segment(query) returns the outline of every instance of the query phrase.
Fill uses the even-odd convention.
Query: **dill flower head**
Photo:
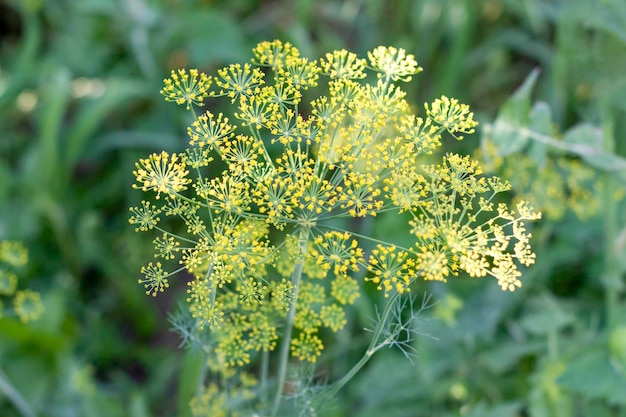
[[[35,320],[40,317],[44,309],[40,294],[30,290],[21,290],[16,292],[13,302],[14,308],[15,311],[22,322],[26,322]]]
[[[422,71],[422,67],[419,67],[413,55],[407,54],[404,49],[391,47],[379,46],[367,54],[372,68],[379,73],[378,76],[396,81],[400,80],[406,82],[411,81],[412,76]]]
[[[324,59],[320,60],[320,65],[324,74],[328,75],[332,79],[361,79],[366,77],[365,68],[367,64],[366,60],[358,57],[355,53],[350,52],[346,50],[338,50],[331,53],[327,53]]]
[[[0,299],[0,317],[17,315],[20,321],[24,323],[35,320],[43,313],[44,307],[39,293],[28,289],[23,290],[18,288],[18,275],[20,268],[25,266],[28,261],[28,253],[27,249],[23,243],[18,241],[13,241],[5,240],[0,242],[0,296],[12,297],[13,311],[8,310],[4,311],[5,303]]]
[[[28,253],[26,248],[21,242],[5,240],[0,242],[0,261],[9,265],[13,267],[20,267],[26,265],[28,261]]]
[[[159,199],[161,192],[170,195],[185,189],[187,184],[192,181],[186,177],[188,173],[185,162],[176,154],[169,155],[165,150],[159,154],[152,154],[148,158],[140,160],[136,165],[137,170],[132,172],[142,187],[135,185],[135,188],[141,188],[143,191],[152,190],[157,192],[156,198]]]
[[[601,188],[600,177],[594,169],[579,159],[566,155],[555,155],[547,154],[538,161],[529,154],[522,152],[502,157],[498,153],[492,139],[483,137],[480,150],[475,154],[488,172],[502,176],[510,181],[515,195],[515,201],[528,201],[541,210],[549,218],[561,220],[569,210],[580,219],[586,219],[596,214],[600,207],[601,198],[593,191]],[[616,199],[621,198],[616,195]]]
[[[0,269],[0,295],[13,295],[17,287],[18,278],[16,274],[4,269]]]
[[[208,95],[208,90],[213,80],[205,74],[200,72],[196,69],[191,69],[188,71],[181,69],[177,71],[172,70],[169,78],[164,79],[164,86],[161,92],[166,101],[174,102],[179,105],[185,104],[188,110],[194,105],[202,105],[205,99]]]
[[[361,284],[354,276],[360,273],[386,295],[408,292],[416,278],[444,281],[462,273],[471,277],[492,276],[505,291],[521,286],[520,267],[534,263],[526,222],[540,217],[523,201],[513,208],[495,202],[496,195],[510,189],[508,182],[483,176],[481,166],[468,156],[447,154],[438,165],[423,166],[419,157],[439,150],[443,135],[472,134],[476,125],[469,107],[443,95],[425,106],[424,114],[414,115],[401,85],[421,71],[413,55],[402,49],[380,46],[367,54],[367,59],[342,49],[327,54],[318,61],[305,58],[291,43],[263,42],[253,49],[251,61],[219,68],[216,75],[178,71],[166,85],[166,99],[190,106],[203,105],[205,98],[223,102],[232,110],[196,115],[187,130],[190,146],[181,154],[156,153],[136,163],[136,187],[153,198],[132,209],[130,221],[140,231],[158,230],[153,242],[159,262],[144,265],[140,282],[152,297],[167,289],[174,274],[185,270],[191,278],[187,292],[188,311],[198,330],[211,330],[215,359],[224,369],[248,366],[260,353],[273,351],[284,337],[284,349],[300,361],[315,362],[323,352],[326,329],[337,332],[347,324],[346,311],[359,296]],[[380,241],[349,231],[352,218],[375,218],[382,213],[408,213],[407,234],[413,242],[403,248],[389,236]],[[368,71],[378,74],[373,82],[367,82]]]

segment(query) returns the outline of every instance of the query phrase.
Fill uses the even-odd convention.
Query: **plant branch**
[[[37,417],[34,411],[28,403],[15,387],[10,383],[6,375],[0,367],[0,392],[4,393],[7,398],[12,402],[15,407],[20,413],[23,417]]]
[[[294,289],[293,300],[288,314],[284,333],[280,348],[277,387],[271,414],[271,416],[276,416],[279,408],[286,378],[286,374],[289,356],[289,350],[291,343],[291,338],[297,305],[298,295],[302,274],[304,259],[307,249],[309,228],[301,227],[299,237],[299,245],[301,253],[301,257],[295,266],[292,274],[291,281]]]
[[[384,329],[387,325],[388,320],[397,299],[402,295],[395,291],[391,297],[390,297],[380,318],[377,323],[374,333],[366,351],[359,361],[353,366],[347,374],[338,381],[334,383],[329,392],[330,397],[334,396],[357,374],[370,359],[376,351],[387,344],[387,340],[379,344],[378,341]]]

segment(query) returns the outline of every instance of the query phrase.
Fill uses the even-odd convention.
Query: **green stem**
[[[352,367],[348,373],[333,385],[329,392],[331,398],[334,396],[357,374],[370,359],[376,351],[387,344],[387,340],[380,343],[378,342],[383,330],[386,326],[389,316],[397,299],[402,295],[395,291],[392,296],[389,298],[381,317],[378,321],[372,338],[365,353],[357,363]]]
[[[623,285],[621,281],[619,262],[615,246],[619,227],[618,222],[618,211],[617,202],[614,196],[614,191],[617,187],[614,174],[607,171],[604,175],[604,186],[602,198],[604,210],[603,216],[604,220],[604,276],[605,304],[607,319],[607,327],[610,329],[616,326],[619,306],[619,294]],[[604,148],[607,153],[613,153],[615,148],[615,140],[613,135],[614,129],[614,120],[609,106],[605,104],[604,107],[605,120],[604,125]]]
[[[264,350],[261,355],[261,368],[260,372],[261,376],[260,383],[260,391],[261,403],[264,406],[267,401],[267,383],[269,371],[269,361],[270,357],[268,352],[270,351]]]
[[[9,381],[5,373],[4,373],[0,367],[0,392],[4,393],[6,397],[10,400],[18,411],[25,417],[37,417],[34,411],[27,402],[17,390]]]
[[[301,257],[294,268],[291,279],[293,287],[293,299],[288,314],[284,333],[280,348],[277,388],[272,409],[271,416],[276,416],[279,408],[286,378],[286,374],[289,356],[289,352],[291,343],[291,339],[297,304],[298,296],[302,274],[304,259],[307,249],[308,239],[310,231],[307,227],[301,227],[299,237],[299,245],[301,253]]]
[[[208,355],[206,351],[203,351],[201,355],[202,357],[202,361],[200,370],[198,374],[198,378],[196,388],[196,398],[199,400],[201,397],[204,386],[207,373],[208,369],[208,365],[207,363],[208,359],[207,357]]]

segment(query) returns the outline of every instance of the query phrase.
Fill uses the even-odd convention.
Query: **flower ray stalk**
[[[365,366],[376,352],[381,348],[388,344],[384,342],[379,344],[380,337],[389,319],[389,317],[394,307],[395,303],[401,296],[401,292],[394,292],[386,302],[385,307],[377,324],[369,344],[365,352],[358,362],[339,380],[333,383],[329,391],[329,396],[333,397]]]

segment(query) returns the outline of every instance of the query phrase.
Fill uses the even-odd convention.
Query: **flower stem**
[[[196,388],[196,398],[199,400],[201,397],[204,386],[208,368],[207,359],[207,353],[202,351],[202,361],[200,369],[198,373],[198,376]]]
[[[261,376],[260,383],[260,391],[261,403],[264,406],[267,401],[267,384],[269,369],[269,351],[264,350],[261,355],[261,368],[260,372]]]
[[[384,328],[386,327],[389,316],[397,299],[402,295],[395,291],[390,297],[381,316],[376,325],[373,336],[371,339],[366,351],[359,361],[351,368],[349,372],[338,381],[334,383],[329,392],[330,397],[334,396],[357,374],[370,359],[376,351],[387,344],[386,340],[381,343],[378,342]]]
[[[20,412],[22,416],[27,417],[37,417],[34,411],[28,403],[17,390],[9,381],[5,373],[4,373],[0,367],[0,391],[12,402],[16,409]]]
[[[604,223],[604,262],[603,281],[605,293],[605,305],[608,328],[611,329],[618,323],[619,301],[620,292],[623,291],[623,286],[619,264],[619,258],[616,250],[617,230],[619,230],[618,211],[618,204],[614,194],[618,186],[616,182],[614,173],[608,171],[604,173],[603,205],[604,209],[603,215]],[[614,128],[614,118],[608,104],[604,103],[603,110],[605,115],[604,128],[604,147],[606,152],[614,154],[615,147]]]
[[[296,310],[305,255],[307,250],[308,238],[310,230],[305,227],[301,227],[299,235],[299,245],[301,253],[300,258],[294,267],[291,279],[293,287],[293,299],[288,314],[284,333],[280,348],[277,387],[272,409],[271,416],[276,416],[279,409],[284,387],[289,356],[289,351],[291,343],[291,339]]]

